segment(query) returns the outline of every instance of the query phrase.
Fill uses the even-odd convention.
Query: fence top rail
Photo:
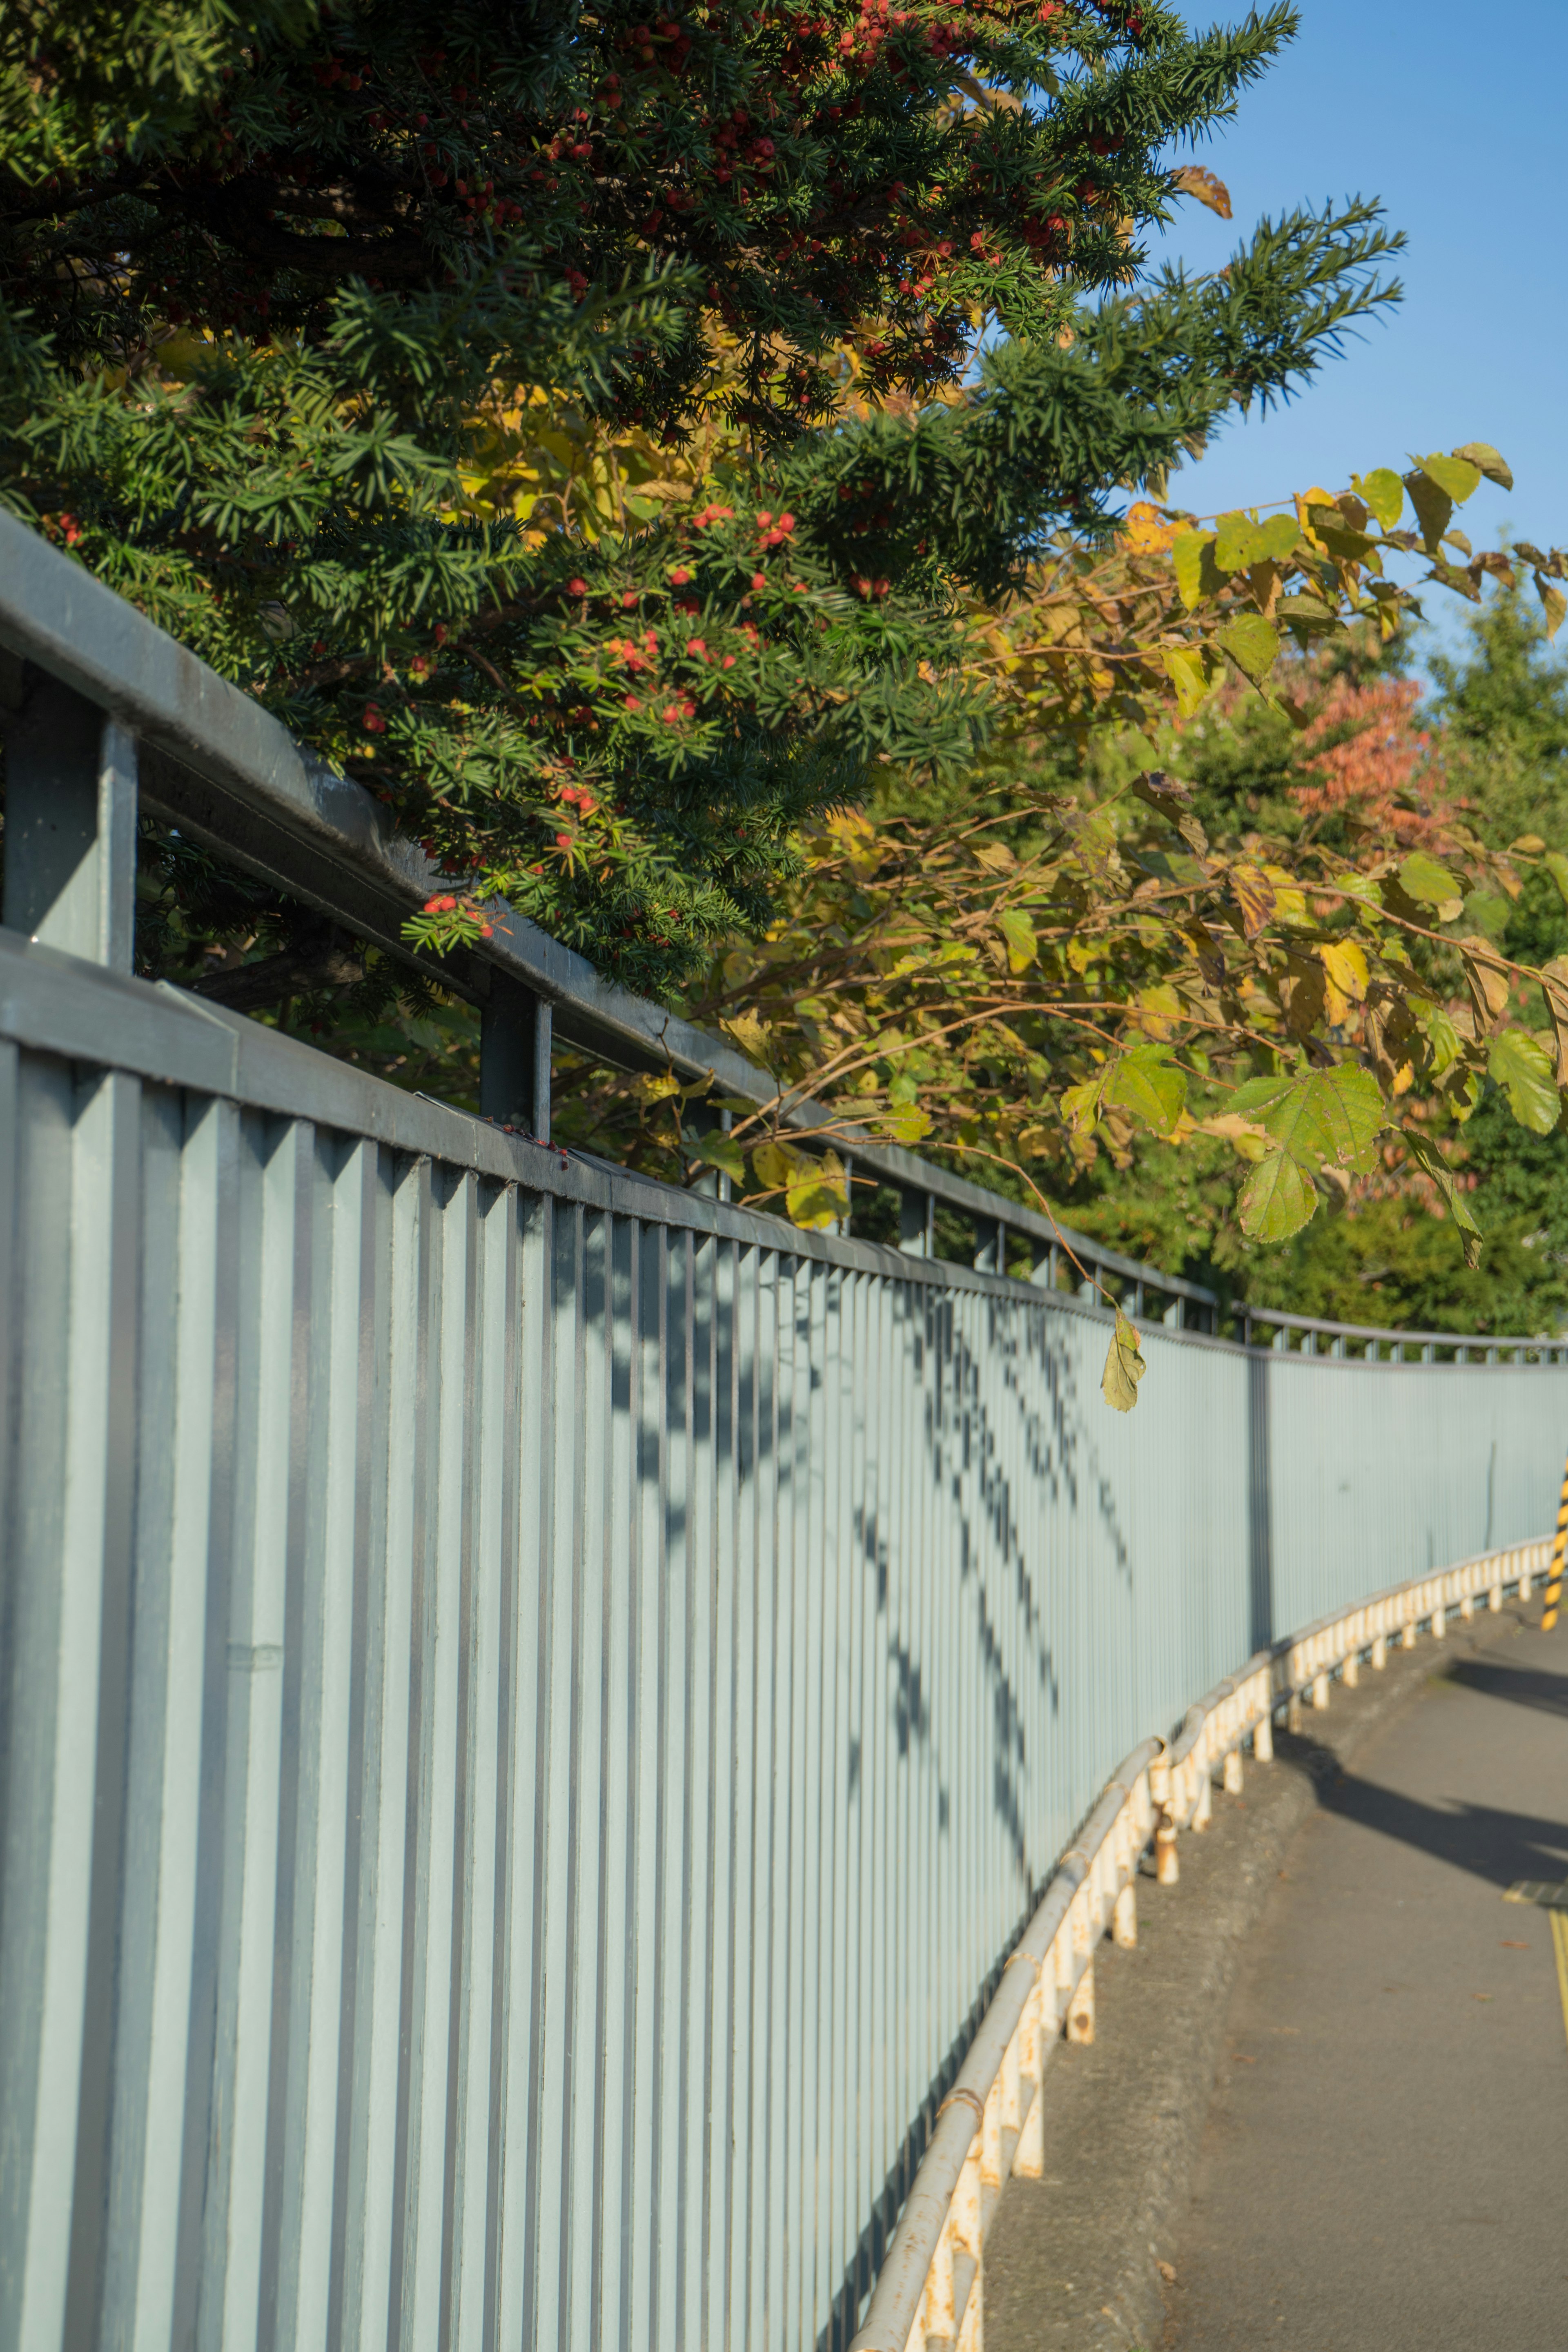
[[[1500,1335],[1434,1330],[1342,1322],[1239,1303],[1235,1309],[1237,1320],[1247,1328],[1261,1324],[1271,1328],[1405,1346],[1417,1345],[1449,1347],[1463,1350],[1535,1349],[1568,1345],[1568,1333],[1540,1332],[1529,1335]]]
[[[374,796],[299,743],[277,719],[68,556],[12,517],[0,512],[0,646],[47,670],[116,717],[139,740],[142,805],[197,840],[416,964],[401,927],[443,879],[417,845],[397,835]],[[726,1041],[603,979],[586,960],[527,921],[500,908],[490,941],[426,968],[457,996],[482,1003],[499,970],[550,1004],[556,1035],[610,1068],[674,1071],[686,1080],[710,1074],[721,1089],[765,1108],[779,1098],[775,1080]],[[1058,1244],[1096,1269],[1212,1307],[1213,1291],[1134,1261],[896,1146],[876,1145],[810,1099],[784,1097],[783,1119],[800,1131],[826,1129],[852,1154],[858,1169],[903,1191],[925,1193],[971,1217],[1003,1223],[1046,1248]]]
[[[781,1120],[802,1134],[825,1133],[847,1154],[858,1182],[868,1178],[955,1210],[988,1234],[1016,1234],[1053,1273],[1063,1258],[1133,1290],[1132,1311],[1141,1313],[1145,1294],[1200,1307],[1216,1325],[1222,1302],[1213,1289],[1131,1258],[899,1146],[875,1143],[817,1102],[789,1095],[729,1042],[603,979],[584,959],[505,908],[497,908],[492,939],[438,962],[417,955],[402,937],[403,924],[443,879],[417,845],[396,834],[374,796],[300,744],[251,697],[226,681],[78,562],[13,517],[0,512],[0,648],[52,674],[119,720],[138,741],[140,805],[189,836],[427,971],[455,996],[483,1005],[500,972],[550,1006],[554,1033],[564,1044],[613,1068],[711,1077],[718,1088],[764,1108],[778,1104]],[[1237,1320],[1322,1334],[1433,1345],[1516,1349],[1551,1345],[1548,1338],[1468,1340],[1452,1334],[1395,1333],[1237,1304]]]

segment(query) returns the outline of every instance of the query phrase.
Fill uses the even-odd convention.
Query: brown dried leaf
[[[1227,187],[1214,173],[1194,163],[1181,167],[1172,173],[1172,184],[1176,191],[1190,195],[1227,221],[1233,217],[1231,202]]]
[[[1491,943],[1479,934],[1470,934],[1458,942],[1474,1011],[1478,1035],[1494,1031],[1507,1013],[1510,998],[1510,976],[1505,964]]]

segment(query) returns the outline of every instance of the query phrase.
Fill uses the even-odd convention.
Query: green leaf
[[[1488,1073],[1506,1092],[1515,1120],[1531,1131],[1544,1136],[1557,1126],[1561,1105],[1555,1080],[1554,1064],[1542,1046],[1526,1032],[1508,1028],[1492,1041],[1488,1058]]]
[[[1218,641],[1252,684],[1261,686],[1273,667],[1280,649],[1280,639],[1271,625],[1259,614],[1241,614],[1218,630]]]
[[[1246,568],[1259,559],[1260,530],[1256,520],[1244,512],[1237,511],[1219,516],[1215,547],[1215,562],[1218,569],[1228,573]]]
[[[1269,1151],[1253,1166],[1240,1194],[1239,1212],[1243,1232],[1251,1238],[1267,1242],[1284,1241],[1311,1219],[1319,1198],[1310,1179],[1294,1157],[1280,1146]]]
[[[1007,946],[1009,968],[1014,974],[1021,973],[1036,961],[1037,954],[1037,940],[1032,919],[1020,909],[1005,909],[995,919]]]
[[[1156,1042],[1131,1047],[1110,1065],[1100,1084],[1101,1104],[1125,1109],[1158,1135],[1166,1136],[1175,1128],[1185,1107],[1187,1084],[1184,1071],[1169,1058],[1169,1049]]]
[[[1405,492],[1400,478],[1391,468],[1376,468],[1363,478],[1359,476],[1352,477],[1352,487],[1384,530],[1392,530],[1397,525],[1403,511]]]
[[[1172,543],[1171,558],[1182,600],[1189,611],[1195,606],[1200,597],[1205,551],[1215,544],[1215,534],[1183,533]]]
[[[1291,515],[1279,515],[1270,519],[1260,526],[1259,536],[1262,542],[1262,560],[1282,562],[1300,546],[1302,535],[1296,520]]]
[[[930,1114],[916,1105],[912,1104],[885,1115],[879,1123],[884,1134],[891,1140],[908,1146],[917,1144],[931,1132],[932,1123]]]
[[[1403,1130],[1401,1136],[1409,1158],[1436,1183],[1460,1234],[1467,1265],[1473,1269],[1479,1265],[1481,1251],[1481,1232],[1447,1162],[1433,1139],[1414,1130]]]
[[[1556,851],[1548,851],[1544,856],[1542,862],[1553,879],[1564,902],[1568,905],[1568,857]]]
[[[1282,1238],[1310,1216],[1311,1172],[1326,1161],[1363,1174],[1373,1166],[1374,1141],[1384,1122],[1383,1097],[1373,1076],[1357,1065],[1348,1063],[1292,1076],[1258,1076],[1237,1088],[1226,1106],[1227,1112],[1259,1123],[1278,1143],[1293,1170],[1271,1166],[1275,1154],[1258,1163],[1245,1191],[1242,1205],[1244,1230],[1266,1239]]]
[[[1540,571],[1533,572],[1534,583],[1543,609],[1545,629],[1548,639],[1553,638],[1568,612],[1568,600],[1563,592],[1545,578]]]
[[[1496,483],[1506,490],[1511,490],[1514,485],[1511,469],[1492,445],[1478,442],[1461,445],[1452,452],[1453,458],[1474,466],[1481,475]]]
[[[1102,1393],[1113,1409],[1124,1412],[1131,1411],[1137,1402],[1138,1386],[1146,1370],[1137,1331],[1118,1305],[1115,1317],[1115,1325],[1102,1376]]]
[[[1449,525],[1453,511],[1453,499],[1424,469],[1417,467],[1404,478],[1405,487],[1408,490],[1421,530],[1424,545],[1428,555],[1435,555]]]
[[[1416,901],[1437,906],[1462,899],[1462,886],[1445,867],[1425,852],[1415,851],[1406,857],[1399,868],[1398,880],[1407,896]]]
[[[1169,646],[1161,648],[1163,663],[1174,687],[1179,709],[1183,717],[1191,717],[1202,704],[1209,691],[1209,681],[1201,652]]]
[[[1465,502],[1479,486],[1481,477],[1480,468],[1463,457],[1435,454],[1415,459],[1415,463],[1429,478],[1457,504]]]
[[[744,1156],[742,1145],[726,1133],[715,1129],[698,1139],[692,1150],[692,1155],[697,1160],[727,1175],[735,1182],[743,1185],[745,1174]]]

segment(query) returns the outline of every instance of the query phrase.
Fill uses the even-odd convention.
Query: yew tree
[[[1187,188],[1214,193],[1186,157],[1292,33],[1289,6],[1197,35],[1154,0],[841,0],[813,6],[430,5],[427,0],[149,0],[141,8],[20,0],[0,24],[0,496],[383,796],[449,877],[416,927],[437,948],[481,932],[497,894],[636,986],[668,992],[723,938],[765,929],[798,862],[799,827],[863,796],[879,761],[952,777],[988,737],[993,698],[963,667],[965,604],[1016,590],[1053,530],[1100,535],[1118,484],[1158,475],[1237,406],[1281,397],[1395,289],[1375,275],[1394,240],[1365,203],[1266,222],[1215,279],[1147,273],[1142,239]],[[727,454],[705,490],[593,535],[493,495],[498,455],[571,431],[641,438],[676,462],[719,421]]]

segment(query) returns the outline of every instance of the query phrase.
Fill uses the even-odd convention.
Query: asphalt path
[[[1477,1654],[1455,1654],[1405,1709],[1319,1787],[1319,1805],[1296,1832],[1240,1959],[1186,2215],[1170,2236],[1165,2344],[1189,2352],[1558,2352],[1568,2344],[1568,2035],[1549,1912],[1502,1899],[1516,1881],[1568,1881],[1568,1627],[1548,1636],[1526,1625]]]

